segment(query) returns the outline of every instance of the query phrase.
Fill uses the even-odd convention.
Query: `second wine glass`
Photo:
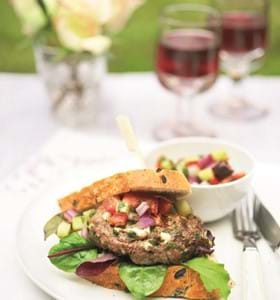
[[[209,136],[214,135],[212,131],[200,125],[194,114],[193,106],[194,104],[193,99],[195,95],[210,88],[215,82],[219,72],[220,21],[220,16],[218,12],[210,7],[201,5],[182,4],[167,6],[163,11],[160,20],[160,32],[156,54],[156,71],[158,78],[162,85],[177,96],[177,108],[174,118],[165,122],[155,129],[155,137],[160,140],[180,136]],[[188,105],[186,110],[184,105]]]
[[[268,111],[265,107],[258,106],[253,102],[248,100],[243,94],[241,90],[241,84],[244,78],[249,75],[251,71],[257,70],[262,64],[267,44],[268,10],[268,0],[215,0],[214,3],[216,8],[221,12],[222,24],[221,63],[223,71],[230,77],[233,83],[233,87],[226,99],[216,101],[209,109],[214,115],[228,119],[241,120],[252,120],[260,118],[266,115]]]

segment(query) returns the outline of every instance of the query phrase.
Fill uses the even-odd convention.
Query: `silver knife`
[[[255,199],[254,208],[254,217],[255,221],[258,226],[260,231],[265,239],[266,239],[273,250],[280,255],[280,226],[276,221],[269,211],[267,209],[261,202],[259,198],[256,195]]]

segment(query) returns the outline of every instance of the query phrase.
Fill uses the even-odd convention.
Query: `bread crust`
[[[119,173],[107,178],[98,181],[83,189],[78,192],[75,192],[63,198],[58,200],[59,205],[62,211],[65,211],[69,209],[73,209],[80,212],[94,207],[107,198],[121,194],[138,191],[165,193],[171,194],[175,196],[182,196],[187,195],[190,191],[190,185],[186,178],[180,172],[169,170],[164,170],[156,171],[148,169],[142,170],[135,170],[124,173]]]
[[[169,266],[167,272],[165,279],[160,289],[151,295],[149,297],[175,297],[188,299],[193,300],[212,300],[219,299],[219,295],[217,289],[212,292],[207,292],[197,272],[194,271],[188,268],[185,268],[181,266]],[[106,269],[103,273],[97,276],[93,276],[83,277],[88,281],[106,288],[119,290],[123,291],[127,290],[125,285],[121,279],[119,275],[118,265],[112,265]],[[174,276],[179,271],[181,271],[181,276]],[[186,270],[185,272],[180,270]]]

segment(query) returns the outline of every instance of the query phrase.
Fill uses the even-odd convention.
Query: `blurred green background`
[[[140,8],[134,15],[126,27],[117,37],[112,51],[112,55],[110,61],[110,71],[116,72],[139,71],[148,71],[153,69],[154,46],[157,32],[157,22],[160,9],[166,4],[187,2],[183,0],[146,0],[145,5]],[[0,0],[0,71],[5,72],[35,72],[32,48],[21,33],[20,25],[10,5],[8,0]],[[280,0],[271,0],[271,7],[270,11],[271,21],[270,45],[264,67],[258,73],[266,75],[280,75]],[[209,2],[206,0],[200,1],[201,2]]]

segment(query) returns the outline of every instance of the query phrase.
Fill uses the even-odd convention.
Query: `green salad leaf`
[[[205,257],[198,257],[200,258],[195,258],[186,262],[184,265],[195,271],[199,274],[202,281],[207,291],[211,292],[216,289],[218,290],[221,298],[227,300],[231,290],[229,285],[230,279],[229,273],[225,270],[224,265],[211,260]]]
[[[125,284],[128,289],[135,298],[140,299],[152,294],[160,288],[163,282],[166,275],[167,267],[162,265],[150,266],[140,266],[132,264],[126,263],[120,263],[119,270],[120,276],[122,280]]]
[[[63,220],[63,215],[64,214],[60,213],[54,216],[48,221],[44,227],[44,238],[45,240],[51,235],[56,233],[59,225]]]
[[[84,250],[70,254],[54,257],[50,258],[51,263],[60,269],[66,272],[75,272],[76,268],[82,263],[89,260],[97,258],[97,250],[95,249],[85,249],[90,248],[93,246],[91,242],[81,236],[77,233],[73,233],[68,236],[60,240],[60,242],[52,247],[49,252],[49,255],[51,255],[68,250],[78,248],[85,248]]]

